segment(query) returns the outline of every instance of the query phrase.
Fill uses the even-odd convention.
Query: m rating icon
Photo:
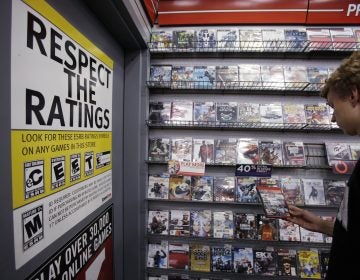
[[[51,188],[54,189],[58,188],[64,185],[65,185],[65,156],[61,157],[51,158]]]
[[[22,214],[23,232],[23,250],[25,251],[36,244],[37,243],[44,238],[43,219],[43,206],[41,205],[33,209],[27,211]]]
[[[24,165],[24,187],[25,199],[27,199],[38,195],[44,193],[45,189],[44,176],[44,161],[42,160],[36,160],[38,161],[25,162]]]
[[[70,182],[76,181],[77,180],[81,178],[81,155],[79,154],[74,154],[70,156]]]
[[[93,174],[94,172],[94,153],[92,152],[86,152],[84,156],[85,172],[85,176],[88,176]]]

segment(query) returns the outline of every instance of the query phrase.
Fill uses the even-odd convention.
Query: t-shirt
[[[335,222],[333,234],[333,240],[331,249],[328,270],[325,280],[332,280],[345,279],[349,280],[354,279],[359,279],[360,271],[360,231],[355,229],[360,227],[360,159],[359,159],[348,182],[348,186],[345,191],[344,197],[342,202]]]

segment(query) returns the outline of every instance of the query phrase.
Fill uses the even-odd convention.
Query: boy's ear
[[[351,92],[350,101],[353,107],[354,105],[354,107],[359,103],[360,105],[360,93],[358,89],[356,89],[358,88],[354,86],[351,88]]]

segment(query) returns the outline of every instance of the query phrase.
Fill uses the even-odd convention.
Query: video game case
[[[299,206],[303,206],[305,202],[304,199],[304,195],[301,183],[301,179],[289,177],[285,177],[281,179],[281,185],[283,193],[284,193],[285,199],[289,205],[290,204]]]
[[[215,52],[217,45],[217,39],[216,37],[217,33],[215,29],[202,29],[195,31],[196,37],[197,43],[196,41],[196,46],[199,52],[200,51],[209,51],[214,50]]]
[[[282,218],[289,217],[290,215],[288,207],[283,193],[280,186],[274,186],[258,185],[257,190],[264,209],[265,215],[268,218]]]
[[[327,142],[325,143],[327,158],[328,162],[330,166],[331,166],[339,161],[345,161],[352,160],[352,157],[349,144],[345,143],[333,143]]]
[[[285,88],[285,82],[284,77],[283,66],[281,65],[261,65],[261,74],[263,87],[266,89],[275,90],[280,90]]]
[[[192,210],[190,214],[191,216],[191,236],[204,237],[212,237],[212,214],[211,210]]]
[[[171,158],[172,160],[183,161],[192,161],[192,138],[190,137],[186,137],[184,138],[173,138],[171,142]]]
[[[153,138],[149,139],[149,146],[148,157],[149,161],[165,162],[169,160],[170,158],[170,139],[168,138]]]
[[[335,51],[352,51],[356,50],[356,41],[355,36],[351,27],[333,27],[331,28],[330,29],[330,33],[333,44],[333,47]]]
[[[246,30],[240,29],[239,31],[240,45],[240,50],[244,52],[262,52],[264,49],[262,41],[262,33],[260,29],[252,29]]]
[[[238,106],[238,123],[243,124],[245,124],[245,126],[257,126],[261,122],[260,115],[260,104],[258,103],[239,103]]]
[[[193,161],[198,162],[204,162],[207,164],[213,164],[214,162],[214,139],[193,139]]]
[[[148,180],[148,198],[161,199],[168,199],[169,195],[169,176],[167,175],[149,175]]]
[[[214,182],[213,176],[192,176],[191,179],[191,196],[193,201],[213,201],[213,180]]]
[[[241,64],[237,67],[239,68],[239,84],[241,88],[250,89],[262,88],[261,75],[261,66],[257,64]]]
[[[336,218],[337,217],[331,216],[321,216],[320,215],[321,219],[329,221],[333,223],[335,222]],[[325,244],[326,243],[331,244],[333,240],[332,236],[326,235],[328,234],[323,234]]]
[[[191,268],[190,266],[191,271],[193,271],[210,272],[211,266],[211,257],[210,246],[206,245],[196,244],[192,244],[190,248],[191,258]]]
[[[159,211],[161,210],[149,210],[148,217],[147,233],[152,234],[168,235],[169,231],[169,211],[165,210]]]
[[[190,200],[191,198],[191,176],[181,176],[171,175],[169,181],[169,199],[172,200]]]
[[[193,88],[200,89],[213,89],[215,86],[216,73],[216,69],[215,66],[194,66],[193,77],[194,84]]]
[[[325,200],[324,188],[323,183],[323,179],[311,179],[303,178],[302,181],[304,196],[305,201],[305,205],[326,205]]]
[[[303,142],[297,141],[284,141],[283,144],[283,155],[284,163],[285,165],[294,166],[305,166],[306,164],[305,157],[304,146]]]
[[[171,111],[170,120],[175,123],[180,122],[192,122],[193,120],[193,103],[192,101],[184,100],[176,100],[172,102],[171,103]]]
[[[255,275],[274,276],[276,275],[277,269],[276,271],[277,265],[277,255],[275,251],[272,251],[264,249],[255,249],[254,252],[254,268]]]
[[[235,161],[239,164],[258,164],[259,162],[259,146],[258,141],[257,139],[245,138],[239,138],[237,141],[236,154],[237,152],[237,161]]]
[[[326,104],[324,103],[321,103],[317,104],[305,104],[304,107],[306,120],[308,125],[307,127],[309,128],[330,127],[330,119],[328,109]]]
[[[170,210],[169,232],[169,235],[174,236],[190,236],[190,211],[188,210]]]
[[[172,66],[170,65],[151,65],[150,68],[149,85],[153,87],[170,87],[171,80],[172,74]]]
[[[276,166],[282,166],[283,164],[282,141],[278,140],[274,140],[272,141],[260,141],[259,143],[260,159],[261,164],[268,164]]]
[[[158,52],[171,51],[172,47],[173,36],[172,31],[168,30],[162,30],[158,31],[153,31],[151,34],[151,38],[150,43],[151,41],[150,47],[151,51]]]
[[[307,44],[307,34],[306,29],[302,28],[298,28],[300,29],[285,29],[284,33],[285,37],[286,51],[299,52],[301,52],[306,48]]]
[[[213,236],[214,238],[233,239],[234,235],[233,213],[232,211],[231,211],[213,211]]]
[[[310,84],[308,87],[309,90],[319,91],[324,84],[329,75],[327,67],[323,67],[311,66],[313,67],[307,67],[308,77]]]
[[[282,276],[297,276],[297,255],[296,250],[288,249],[284,249],[282,248],[277,250],[277,275]]]
[[[179,269],[187,270],[189,269],[190,261],[190,257],[189,244],[183,243],[169,243],[169,261],[168,268]]]
[[[300,233],[300,229],[299,225],[292,223],[292,222],[281,219],[278,220],[279,226],[279,240],[282,241],[299,241],[301,240]]]
[[[165,124],[169,122],[171,113],[171,102],[169,101],[150,101],[149,104],[149,115],[148,119],[150,123],[155,124]]]
[[[256,216],[255,214],[245,213],[241,213],[237,212],[235,213],[234,214],[234,238],[237,239],[244,239],[255,240],[258,238],[257,233],[257,225]]]
[[[310,250],[299,250],[297,251],[298,261],[298,269],[300,273],[299,274],[301,278],[306,278],[321,279],[320,270],[319,255],[318,250],[314,249]]]
[[[307,230],[307,229],[300,227],[301,242],[319,243],[323,243],[324,241],[324,235],[321,233]]]
[[[179,51],[186,51],[193,50],[195,47],[195,31],[193,30],[174,30],[173,33],[173,47]]]
[[[205,101],[207,102],[194,102],[194,114],[193,121],[194,119],[194,124],[200,124],[204,123],[205,124],[209,123],[210,125],[214,123],[216,120],[216,106],[215,102],[209,101]]]
[[[302,104],[284,104],[282,105],[283,113],[283,121],[285,126],[292,127],[301,127],[296,124],[302,125],[302,126],[306,124],[306,120],[305,116],[304,105]]]
[[[257,178],[255,177],[236,177],[236,201],[242,203],[259,203],[260,199],[257,193],[256,187],[257,183]]]
[[[193,74],[194,70],[193,66],[172,66],[171,79],[171,88],[176,89],[186,89],[193,88],[194,84],[193,79]]]
[[[249,275],[253,275],[254,273],[254,258],[253,249],[251,248],[241,248],[235,247],[233,248],[234,268],[234,272],[236,273]]]
[[[316,51],[323,50],[331,50],[333,49],[331,35],[330,36],[330,31],[328,28],[316,27],[312,27],[306,29],[308,37],[309,43],[308,49],[311,50],[318,50]]]
[[[299,65],[295,65],[297,66],[284,66],[284,71],[285,87],[288,89],[301,90],[305,89],[308,84],[308,80],[307,69],[305,66]]]
[[[343,199],[345,191],[345,189],[347,186],[345,181],[341,180],[340,180],[323,179],[324,188],[326,205],[331,206],[335,206],[339,207]]]
[[[223,89],[235,89],[239,84],[238,66],[232,65],[228,66],[216,66],[216,88]]]
[[[268,218],[264,215],[260,214],[258,214],[256,220],[258,224],[257,223],[258,233],[258,239],[261,240],[266,240],[273,241],[278,240],[278,226],[277,219]]]
[[[321,271],[321,278],[324,279],[326,278],[327,270],[328,272],[328,267],[330,256],[330,251],[326,250],[323,250],[319,252],[320,269]]]
[[[227,244],[223,246],[212,246],[211,250],[212,262],[212,270],[213,272],[217,271],[226,272],[232,272],[233,270],[233,259],[232,246]]]
[[[282,105],[279,103],[270,103],[266,104],[260,104],[260,117],[262,125],[268,124],[272,124],[269,126],[274,127],[282,127],[283,123]]]
[[[235,51],[239,49],[239,37],[238,30],[236,29],[221,29],[217,30],[217,44],[218,50],[225,51]]]
[[[148,245],[147,260],[147,267],[156,268],[160,268],[164,269],[168,268],[168,242],[166,241],[161,241],[163,242],[155,243],[149,243]]]
[[[349,144],[352,158],[352,160],[356,160],[357,161],[360,157],[360,144],[358,143],[351,143]]]
[[[237,102],[222,102],[220,103],[216,103],[216,118],[217,122],[223,123],[230,122],[236,122],[237,120],[237,116],[238,110],[237,106],[238,106]]]
[[[235,177],[231,176],[214,176],[214,184],[213,188],[214,192],[214,201],[223,202],[234,202],[235,200]]]
[[[262,29],[262,39],[263,41],[264,51],[277,52],[281,52],[286,50],[285,37],[284,30],[280,28],[274,28],[272,29]]]
[[[236,162],[236,155],[237,139],[235,138],[230,138],[226,139],[215,139],[214,141],[215,147],[214,152],[215,150],[215,164],[235,164]]]

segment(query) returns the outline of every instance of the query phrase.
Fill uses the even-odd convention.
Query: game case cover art
[[[164,101],[150,101],[149,104],[149,118],[148,118],[150,123],[159,124],[163,124],[167,123],[170,119],[171,111],[171,103],[169,100],[168,102]]]
[[[271,218],[282,218],[290,216],[289,211],[284,195],[281,190],[282,189],[278,186],[270,186],[258,185],[257,190],[263,206],[265,214],[266,217]]]
[[[239,138],[237,142],[237,146],[236,150],[237,154],[237,163],[240,164],[258,164],[259,162],[259,148],[258,141],[257,139],[245,138]]]
[[[219,50],[225,51],[234,50],[238,50],[239,48],[239,37],[238,30],[236,29],[219,29],[221,30],[217,30],[217,45]]]
[[[319,254],[317,250],[298,250],[297,253],[299,263],[298,264],[298,268],[300,272],[300,277],[303,278],[321,279],[320,269]]]
[[[213,164],[214,162],[214,139],[193,139],[193,161],[198,162],[204,162],[208,164]]]
[[[168,161],[170,158],[170,139],[168,138],[152,138],[150,139],[149,140],[149,158],[148,156],[149,161],[156,161],[161,162]]]
[[[285,87],[284,75],[283,66],[281,65],[261,65],[261,74],[263,85],[264,88],[273,90],[280,89],[284,89]]]
[[[253,253],[253,249],[251,248],[240,248],[236,247],[233,249],[234,265],[234,272],[237,273],[250,275],[254,274],[254,265],[253,260],[254,258]]]
[[[323,179],[311,179],[303,178],[302,180],[304,195],[305,201],[305,205],[326,205],[325,200],[324,188],[323,183]]]
[[[206,245],[194,244],[192,244],[190,248],[191,254],[191,270],[194,271],[210,272],[211,264],[211,259],[210,246]]]
[[[239,103],[238,106],[238,123],[243,124],[247,127],[255,126],[255,127],[261,122],[260,115],[260,104],[256,103]]]
[[[330,118],[327,106],[325,103],[321,103],[317,104],[305,104],[304,107],[306,120],[309,128],[328,127],[330,126]]]
[[[193,78],[194,84],[194,88],[199,89],[211,89],[215,87],[216,70],[215,66],[194,66]]]
[[[213,214],[213,236],[214,238],[233,239],[234,235],[233,213],[232,211],[214,211]]]
[[[326,142],[325,144],[328,163],[330,166],[335,164],[340,161],[347,161],[352,160],[352,157],[349,144],[345,143],[336,143]]]
[[[270,251],[262,249],[256,249],[258,250],[254,250],[254,270],[256,275],[276,276],[276,265],[277,264],[276,253],[275,251]]]
[[[277,260],[278,264],[277,269],[279,277],[280,276],[297,276],[297,265],[296,250],[288,249],[278,249],[277,254]]]
[[[320,90],[321,88],[324,84],[329,75],[327,67],[316,66],[312,66],[307,68],[308,73],[308,77],[310,84],[308,88],[310,90]]]
[[[259,214],[258,214],[256,219],[257,223],[258,233],[258,239],[261,240],[269,240],[269,241],[273,240],[278,240],[278,228],[277,219],[269,218],[268,219],[265,215]]]
[[[268,164],[277,166],[281,166],[283,165],[283,161],[282,144],[280,140],[276,140],[272,141],[260,141],[259,143],[260,159],[261,164]]]
[[[299,65],[295,65],[297,66],[284,66],[284,74],[285,84],[286,88],[291,89],[301,90],[305,88],[308,84],[308,80],[307,69],[305,66]]]
[[[230,138],[226,139],[215,139],[214,141],[215,147],[214,152],[215,150],[215,164],[235,164],[236,162],[236,153],[237,139],[235,138]]]
[[[345,189],[347,186],[345,181],[341,180],[340,180],[323,179],[324,188],[326,205],[339,207],[343,199],[345,191]]]
[[[284,34],[285,34],[285,38],[286,50],[289,51],[299,52],[303,51],[307,44],[307,34],[306,29],[302,28],[298,29],[285,29]]]
[[[239,67],[239,78],[240,86],[241,88],[252,89],[258,88],[262,86],[260,65],[256,64],[240,64]]]
[[[169,243],[169,261],[168,268],[189,270],[189,267],[190,255],[189,248],[189,244],[181,243]]]
[[[305,157],[304,146],[303,142],[297,141],[284,141],[283,143],[283,147],[284,153],[283,151],[284,163],[285,165],[296,166],[305,166],[306,164]]]
[[[178,176],[172,175],[171,177],[170,175],[169,186],[169,199],[178,200],[190,200],[191,194],[191,176]]]
[[[169,232],[169,235],[176,236],[190,236],[190,211],[188,210],[170,210]]]
[[[255,214],[245,213],[241,213],[238,212],[234,213],[234,224],[235,230],[234,234],[236,239],[245,239],[256,240],[257,238],[257,229],[256,216]]]
[[[151,44],[150,44],[152,52],[153,51],[170,51],[172,47],[172,31],[164,30],[160,30],[162,31],[153,31],[151,34]]]
[[[237,102],[224,102],[220,103],[216,103],[216,120],[221,123],[232,122],[236,122],[237,120],[237,106],[238,106]]]
[[[151,210],[150,210],[148,214],[148,233],[153,234],[168,235],[169,231],[169,211]]]
[[[262,33],[260,29],[252,29],[246,30],[240,29],[239,32],[240,43],[240,47],[241,51],[258,52],[263,52]]]
[[[262,29],[262,38],[265,52],[266,51],[275,52],[284,51],[286,50],[285,37],[284,30],[280,28],[275,28],[273,29]]]
[[[160,243],[149,243],[148,246],[147,263],[147,267],[158,268],[168,268],[168,242],[164,241]]]
[[[271,124],[268,126],[273,127],[282,127],[283,125],[283,118],[282,105],[278,103],[272,103],[268,104],[260,104],[260,117],[262,125]]]
[[[211,250],[212,252],[212,270],[213,272],[217,271],[228,272],[232,272],[233,270],[233,262],[232,249],[231,245],[225,245],[223,246],[213,246]]]
[[[302,227],[300,227],[300,230],[301,242],[319,243],[323,243],[324,241],[324,237],[323,233],[311,231],[306,229]]]
[[[192,101],[184,100],[175,100],[171,102],[171,112],[170,119],[174,124],[179,123],[191,123],[193,120],[193,103]]]
[[[215,122],[216,120],[216,106],[215,102],[209,101],[205,101],[207,102],[194,102],[194,124],[200,124],[204,123],[207,124],[207,123],[211,124]]]
[[[171,158],[172,160],[183,161],[192,161],[192,138],[190,137],[186,137],[184,138],[173,138],[171,142]]]
[[[239,82],[238,81],[239,77],[238,76],[238,66],[232,65],[228,65],[230,66],[216,66],[216,88],[223,89],[223,88],[228,89],[233,89],[237,87]]]
[[[298,205],[299,206],[303,206],[304,204],[304,195],[301,184],[301,180],[298,178],[289,177],[285,177],[281,179],[281,187],[284,194],[286,200],[288,204]]]
[[[169,187],[169,176],[164,174],[165,175],[149,175],[148,180],[148,198],[163,199],[168,199]]]
[[[225,202],[234,202],[235,198],[235,178],[231,176],[214,176],[214,188],[213,186],[214,192],[214,201]]]
[[[215,50],[217,46],[216,30],[214,29],[201,29],[195,32],[196,34],[197,44],[196,44],[198,51],[209,51],[214,49]]]
[[[314,28],[307,28],[308,41],[310,42],[308,46],[309,50],[331,50],[332,48],[332,38],[331,40],[330,30],[327,28],[316,27]]]
[[[212,214],[211,210],[192,210],[191,213],[191,236],[204,237],[212,237]]]
[[[351,27],[345,27],[347,28],[341,27],[332,27],[331,29],[330,27],[330,32],[331,38],[333,42],[333,47],[335,51],[352,51],[356,50],[356,41],[355,36]]]
[[[193,50],[195,46],[195,31],[193,30],[174,30],[173,33],[173,47],[181,51]]]
[[[299,124],[303,125],[306,124],[306,120],[305,116],[304,105],[302,104],[284,104],[282,105],[283,113],[283,121],[285,126],[293,127],[294,124]],[[297,127],[302,127],[300,126],[294,126]]]
[[[176,89],[186,89],[193,88],[193,74],[194,70],[193,66],[179,66],[175,65],[177,66],[172,66],[171,79],[171,88]]]
[[[150,68],[150,86],[163,87],[170,87],[171,77],[172,66],[170,65],[151,65]]]
[[[213,176],[191,176],[191,196],[193,201],[212,201],[213,199]]]
[[[299,225],[293,223],[289,221],[281,219],[278,220],[279,226],[279,240],[282,241],[301,241],[300,233],[300,229]]]
[[[246,203],[259,203],[260,201],[256,188],[257,182],[257,178],[255,177],[236,177],[236,200],[237,202]]]

